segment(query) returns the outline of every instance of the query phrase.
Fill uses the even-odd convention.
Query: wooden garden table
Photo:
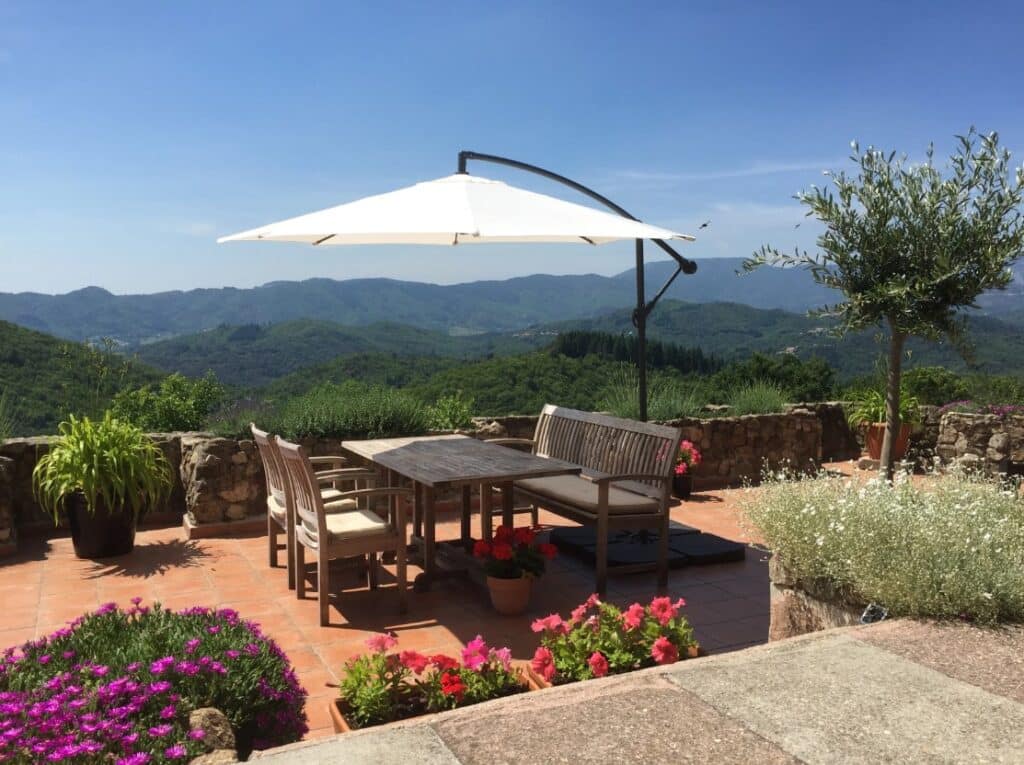
[[[435,496],[440,489],[461,488],[461,526],[460,541],[463,553],[468,552],[471,541],[470,515],[472,490],[475,485],[480,490],[481,538],[491,538],[492,492],[495,486],[502,489],[502,516],[504,525],[513,525],[513,482],[517,480],[580,473],[580,466],[559,460],[544,458],[503,446],[460,435],[432,436],[343,441],[342,449],[384,469],[390,486],[400,476],[414,484],[413,543],[419,548],[424,572],[415,581],[416,590],[426,590],[440,575],[437,564]]]

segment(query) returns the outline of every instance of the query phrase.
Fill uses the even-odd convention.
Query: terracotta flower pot
[[[528,607],[531,593],[532,579],[524,576],[514,579],[499,578],[488,576],[487,582],[493,607],[499,613],[505,615],[519,615],[525,612]]]
[[[672,490],[673,496],[679,499],[688,499],[691,495],[693,487],[693,477],[689,472],[681,475],[677,474],[673,475],[672,484]]]
[[[870,459],[880,460],[885,431],[885,423],[873,423],[868,426],[865,436],[865,441]],[[894,460],[902,460],[906,455],[912,428],[910,424],[903,423],[893,448],[892,456]]]

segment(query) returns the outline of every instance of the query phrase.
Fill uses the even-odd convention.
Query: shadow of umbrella
[[[87,574],[88,579],[97,579],[107,577],[126,577],[144,579],[163,574],[172,569],[183,568],[193,568],[201,566],[204,559],[209,558],[210,554],[194,540],[170,540],[149,542],[136,545],[132,553],[107,559],[94,563],[94,567]]]

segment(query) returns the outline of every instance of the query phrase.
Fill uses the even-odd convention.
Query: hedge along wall
[[[838,404],[797,405],[785,414],[682,420],[671,424],[683,427],[684,436],[698,445],[705,459],[694,475],[697,489],[718,488],[758,480],[764,461],[774,466],[785,460],[798,468],[814,467],[823,459],[845,459],[856,455],[845,453],[856,446]],[[174,487],[168,502],[147,518],[147,523],[168,525],[184,521],[191,535],[202,536],[256,528],[265,521],[265,481],[259,456],[253,441],[218,438],[204,433],[173,433],[153,435],[174,469]],[[53,519],[39,508],[32,495],[31,475],[39,456],[48,450],[52,436],[11,440],[0,444],[0,553],[13,551],[17,533],[45,533],[54,529]],[[469,435],[480,438],[532,437],[537,418],[533,415],[496,418],[477,418]],[[341,454],[339,440],[322,439],[303,442],[312,455]]]

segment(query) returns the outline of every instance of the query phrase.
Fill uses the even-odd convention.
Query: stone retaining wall
[[[265,516],[265,484],[259,455],[252,441],[218,438],[206,433],[152,434],[175,471],[172,494],[164,506],[147,516],[147,524],[184,522],[191,535],[218,534],[257,528]],[[849,438],[837,424],[844,421],[839,404],[798,405],[785,414],[678,421],[688,439],[694,441],[703,452],[704,462],[694,473],[697,489],[717,488],[757,480],[765,461],[774,468],[784,460],[799,468],[812,468],[821,462],[824,439],[829,445],[828,458],[834,459],[848,447]],[[32,495],[31,474],[39,457],[47,451],[53,437],[8,440],[0,445],[0,553],[6,543],[10,549],[17,533],[46,533],[54,528],[52,518],[39,507]],[[515,416],[498,418],[474,418],[473,429],[462,432],[478,438],[512,437],[531,438],[536,427],[537,416]],[[340,454],[339,439],[309,439],[303,443],[312,455]]]
[[[775,641],[822,630],[858,624],[866,605],[838,589],[829,581],[821,579],[810,580],[797,578],[776,555],[769,560],[770,592],[770,612],[769,641]]]
[[[943,462],[990,473],[1024,474],[1024,415],[1016,414],[1003,417],[995,415],[946,412],[941,417],[938,429],[936,454]]]

